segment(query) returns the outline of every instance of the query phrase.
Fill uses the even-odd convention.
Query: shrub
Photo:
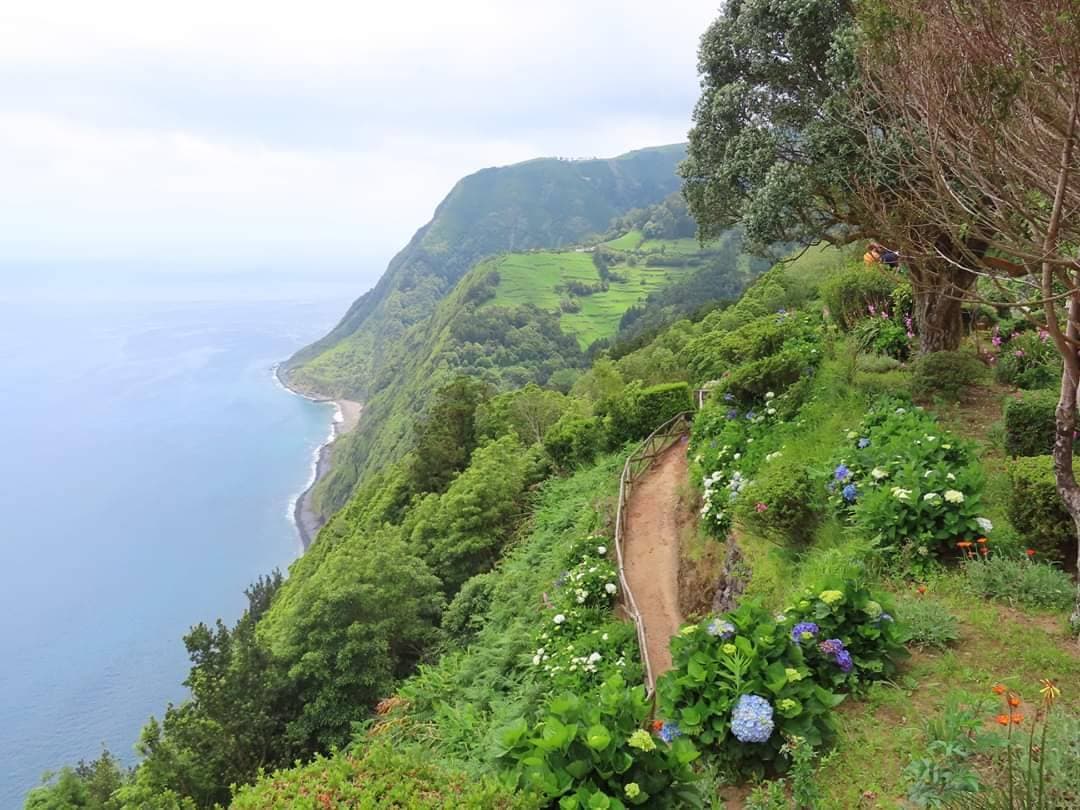
[[[1008,400],[1004,408],[1005,449],[1010,456],[1037,456],[1050,453],[1054,444],[1056,425],[1056,408],[1059,395],[1054,391],[1036,391],[1023,394],[1020,398]]]
[[[909,318],[914,310],[914,301],[913,290],[911,284],[905,281],[898,284],[892,292],[890,296],[894,318],[899,318],[905,321]]]
[[[1072,605],[1076,597],[1076,587],[1066,573],[1057,568],[1047,564],[1024,559],[1012,559],[997,555],[984,559],[967,560],[964,565],[967,586],[976,596],[995,599],[1011,604],[1043,609],[1064,610]]]
[[[581,417],[567,414],[562,417],[544,434],[543,446],[555,465],[564,470],[590,463],[605,444],[604,425],[599,417]]]
[[[682,351],[682,358],[697,380],[715,379],[742,366],[773,356],[784,350],[793,350],[809,356],[817,346],[821,324],[816,317],[786,313],[782,311],[757,318],[730,332],[714,327],[708,319],[701,334],[688,342]]]
[[[1015,528],[1024,538],[1028,546],[1052,559],[1063,559],[1068,548],[1075,542],[1075,525],[1065,508],[1057,491],[1052,459],[1049,455],[1016,458],[1009,465],[1010,490],[1006,506],[1008,517]]]
[[[902,621],[903,630],[902,637],[906,644],[924,649],[928,648],[943,649],[959,639],[959,627],[957,619],[940,601],[925,598],[907,599],[898,605],[898,615]]]
[[[802,377],[812,372],[818,361],[817,356],[808,356],[804,351],[796,349],[786,349],[777,354],[736,367],[724,376],[714,393],[730,393],[738,403],[746,405],[760,400],[769,392],[783,392]]]
[[[231,806],[240,810],[269,810],[277,808],[353,807],[357,808],[404,807],[426,810],[479,807],[507,810],[511,808],[536,808],[538,803],[531,797],[519,795],[487,778],[477,778],[462,771],[441,765],[431,753],[421,748],[402,748],[379,742],[373,742],[348,754],[340,753],[330,757],[317,756],[313,762],[294,769],[279,771],[250,786],[241,787]]]
[[[975,755],[988,753],[993,748],[994,736],[985,730],[985,717],[990,707],[982,703],[969,703],[965,697],[952,692],[947,698],[941,716],[926,723],[925,735],[926,741],[925,748],[913,757],[904,774],[910,785],[908,795],[910,801],[919,807],[941,807],[969,796],[980,789],[980,777],[971,765]]]
[[[901,367],[901,362],[893,357],[881,354],[866,353],[858,355],[856,359],[856,370],[859,371],[872,374],[881,374],[896,370]]]
[[[799,736],[815,747],[832,742],[835,731],[830,711],[844,699],[816,682],[800,647],[790,642],[790,630],[761,608],[747,601],[731,614],[686,626],[671,642],[673,669],[660,678],[657,687],[661,715],[699,743],[718,749],[722,761],[745,774],[762,774],[769,765],[780,771],[786,766],[781,750],[785,737]]]
[[[864,318],[852,331],[855,343],[860,352],[887,356],[899,360],[906,360],[910,354],[911,342],[905,328],[896,322],[885,317]]]
[[[821,294],[832,316],[844,331],[852,329],[859,320],[887,310],[893,292],[896,287],[896,281],[880,271],[858,266],[834,275],[821,286]]]
[[[691,782],[695,778],[689,765],[700,756],[690,739],[662,729],[657,737],[645,728],[652,710],[643,686],[628,688],[625,680],[616,675],[603,684],[594,700],[567,693],[550,701],[544,710],[541,721],[532,726],[522,717],[500,732],[497,755],[508,768],[504,779],[511,787],[538,794],[562,808],[618,807],[632,805],[672,808],[700,805],[700,797]]]
[[[995,377],[1000,382],[1026,389],[1036,389],[1054,386],[1061,378],[1061,361],[1054,344],[1049,339],[1045,332],[1029,333],[1015,334],[1002,346],[995,365]],[[996,336],[996,340],[1002,339]]]
[[[608,413],[608,427],[610,438],[617,443],[644,438],[661,425],[680,413],[691,410],[693,406],[688,383],[672,383],[643,388],[637,380],[625,386],[620,396],[603,404],[603,408]]]
[[[899,660],[907,656],[902,644],[904,629],[895,619],[896,612],[887,594],[873,594],[866,588],[851,581],[835,587],[827,587],[820,591],[808,590],[792,605],[785,609],[785,631],[802,650],[817,682],[830,688],[842,691],[859,691],[873,681],[889,678],[895,674]],[[839,641],[845,657],[835,645],[826,646],[830,640]]]
[[[481,628],[487,616],[497,578],[490,572],[476,575],[466,581],[444,612],[442,618],[441,628],[449,640],[461,646],[465,646]]]
[[[737,511],[741,522],[767,536],[802,544],[810,540],[821,519],[824,505],[818,484],[802,462],[782,458],[766,467],[762,473],[746,486],[739,500]]]
[[[985,374],[985,366],[972,354],[961,351],[941,351],[921,356],[915,363],[912,384],[913,394],[920,399],[929,399],[936,396],[952,401],[959,400],[965,388],[975,385],[983,379]]]

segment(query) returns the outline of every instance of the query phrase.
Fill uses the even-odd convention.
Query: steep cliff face
[[[674,169],[686,154],[682,144],[633,151],[612,159],[583,160],[539,159],[504,167],[484,169],[459,181],[435,211],[434,216],[393,259],[377,285],[354,302],[338,325],[324,338],[300,351],[288,361],[283,371],[290,384],[302,391],[366,400],[388,382],[387,360],[410,327],[426,319],[462,276],[481,258],[506,251],[561,247],[607,229],[611,219],[629,209],[657,203],[680,186]]]

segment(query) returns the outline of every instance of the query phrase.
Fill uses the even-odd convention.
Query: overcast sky
[[[270,0],[118,0],[3,0],[0,13],[0,253],[5,259],[158,259],[168,256],[171,264],[234,263],[238,268],[271,260],[303,266],[384,263],[423,224],[456,179],[479,168],[541,156],[611,156],[634,148],[684,140],[698,85],[695,68],[697,39],[715,14],[719,0],[612,0],[453,0],[449,2]]]

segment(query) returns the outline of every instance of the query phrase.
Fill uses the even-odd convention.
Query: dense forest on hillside
[[[294,380],[353,379],[369,410],[322,502],[334,514],[287,577],[266,577],[249,590],[249,609],[235,626],[195,627],[188,636],[191,698],[145,726],[139,767],[125,773],[110,755],[64,770],[28,798],[28,808],[521,807],[546,808],[1056,808],[1080,807],[1080,615],[1076,582],[1080,493],[1073,470],[1080,379],[1077,256],[1080,198],[1080,14],[1066,1],[947,0],[888,0],[850,4],[818,0],[730,1],[701,40],[702,91],[681,172],[686,209],[656,175],[652,199],[609,201],[591,239],[540,229],[573,253],[511,242],[503,224],[479,230],[501,260],[476,249],[445,273],[421,272],[427,293],[412,297],[404,252],[385,286],[359,302],[335,335],[298,359]],[[651,695],[642,680],[655,661],[641,646],[615,543],[622,463],[657,426],[689,413],[690,431],[649,462],[679,473],[666,545],[677,552],[675,631]],[[623,295],[619,321],[571,319],[651,259],[665,279],[639,303]],[[463,218],[418,233],[423,250],[478,238]],[[379,366],[356,366],[404,300],[419,308],[379,338]],[[757,278],[741,246],[790,254]]]

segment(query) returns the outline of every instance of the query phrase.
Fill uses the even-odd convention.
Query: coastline
[[[359,422],[363,409],[362,403],[342,398],[337,399],[315,395],[295,389],[282,378],[280,364],[274,367],[273,375],[278,384],[288,392],[313,402],[332,404],[335,409],[327,439],[314,452],[310,478],[303,491],[290,501],[289,514],[298,534],[303,552],[307,550],[325,522],[313,508],[312,499],[314,488],[330,470],[332,466],[333,445],[337,439],[353,430]]]

